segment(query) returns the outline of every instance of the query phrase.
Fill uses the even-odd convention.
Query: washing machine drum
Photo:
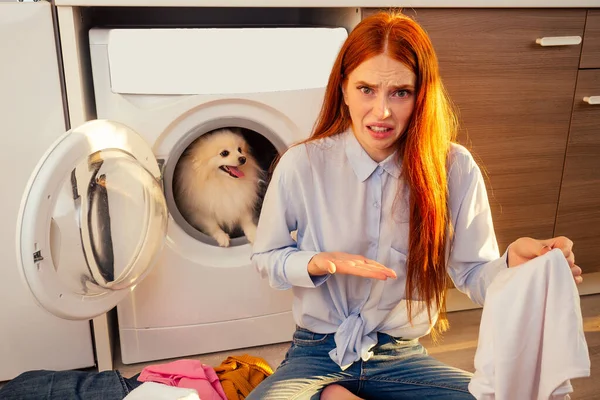
[[[166,235],[168,215],[165,197],[162,190],[160,169],[150,147],[140,135],[122,124],[96,119],[68,132],[57,140],[43,157],[33,173],[23,197],[17,228],[17,249],[22,275],[38,303],[53,314],[65,319],[89,319],[110,310],[148,273],[162,249]]]

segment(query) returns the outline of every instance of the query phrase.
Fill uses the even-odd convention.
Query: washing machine
[[[22,201],[17,232],[17,251],[24,279],[40,306],[65,319],[88,319],[117,307],[118,329],[122,361],[127,364],[289,341],[295,328],[291,310],[292,292],[273,290],[250,264],[251,246],[241,232],[232,231],[231,246],[221,247],[209,236],[193,226],[178,208],[173,193],[174,168],[186,148],[199,137],[218,128],[239,128],[264,171],[288,146],[308,136],[319,113],[329,73],[348,31],[342,27],[296,27],[234,28],[168,28],[90,29],[89,38],[94,94],[97,118],[67,132],[50,147],[33,172]],[[268,174],[262,185],[268,187]]]

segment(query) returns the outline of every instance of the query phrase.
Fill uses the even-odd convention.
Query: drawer
[[[587,14],[586,24],[585,28],[581,58],[580,63],[580,68],[600,68],[600,9],[589,10]]]

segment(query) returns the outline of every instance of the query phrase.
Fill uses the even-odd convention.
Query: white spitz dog
[[[264,173],[250,153],[248,143],[237,129],[223,128],[207,133],[199,137],[185,150],[176,167],[174,179],[174,192],[175,200],[182,215],[193,226],[216,240],[221,247],[228,247],[230,243],[230,236],[224,229],[232,230],[240,227],[250,243],[254,242],[256,227],[254,214],[259,198],[259,181],[263,179]]]

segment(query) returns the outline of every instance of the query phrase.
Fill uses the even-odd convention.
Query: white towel
[[[183,388],[166,385],[154,382],[144,382],[125,397],[125,400],[200,400],[197,391],[194,389]]]
[[[560,249],[555,249],[522,265],[501,271],[494,279],[487,291],[480,327],[479,340],[474,362],[475,373],[469,385],[469,391],[479,400],[530,400],[569,399],[573,390],[569,379],[590,376],[590,362],[588,349],[584,334],[579,295],[567,262]]]

